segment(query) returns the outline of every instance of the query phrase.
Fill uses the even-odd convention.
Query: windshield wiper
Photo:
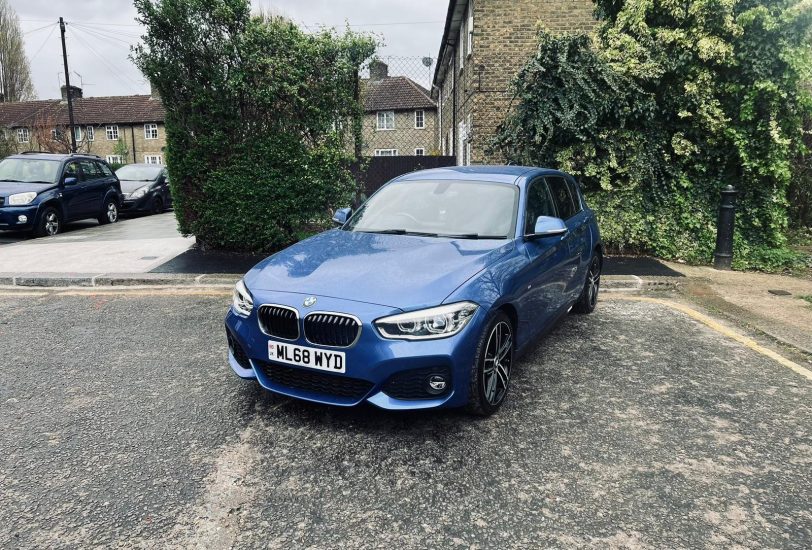
[[[430,237],[436,237],[440,236],[436,233],[420,232],[412,231],[408,231],[404,229],[388,229],[384,230],[378,230],[360,231],[358,232],[367,233],[379,234],[396,235],[419,236]]]
[[[508,238],[503,235],[483,235],[475,233],[469,234],[443,234],[438,236],[445,238],[458,239],[481,240],[504,240]]]

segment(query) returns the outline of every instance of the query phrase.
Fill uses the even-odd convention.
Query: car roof
[[[60,161],[77,158],[80,159],[103,160],[101,158],[95,155],[85,154],[64,154],[37,152],[29,152],[25,153],[21,153],[12,155],[6,158],[25,159]]]
[[[444,179],[462,181],[485,181],[518,185],[522,182],[541,175],[565,175],[561,172],[545,168],[523,166],[501,165],[482,165],[480,166],[459,166],[416,171],[402,176],[394,180],[398,182],[419,181],[430,179]]]
[[[124,166],[147,167],[154,167],[164,169],[165,165],[161,164],[147,163],[129,163],[131,164],[122,165],[119,169],[126,167]]]

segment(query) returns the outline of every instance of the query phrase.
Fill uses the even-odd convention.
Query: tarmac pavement
[[[569,316],[516,365],[509,400],[495,417],[480,420],[455,411],[392,414],[368,406],[350,410],[312,405],[275,396],[233,375],[227,365],[222,320],[230,299],[225,289],[183,289],[4,291],[0,294],[0,527],[1,548],[72,548],[96,546],[137,548],[370,547],[425,548],[581,548],[811,548],[812,540],[812,381],[781,363],[669,306],[669,301],[650,302],[604,299],[592,316]]]

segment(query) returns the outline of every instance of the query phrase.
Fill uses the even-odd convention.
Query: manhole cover
[[[789,292],[784,290],[768,290],[769,293],[778,296],[789,296],[793,295]]]

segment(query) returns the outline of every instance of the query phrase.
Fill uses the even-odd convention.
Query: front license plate
[[[268,352],[269,360],[298,366],[338,373],[346,373],[345,352],[336,352],[269,341],[268,344]]]

